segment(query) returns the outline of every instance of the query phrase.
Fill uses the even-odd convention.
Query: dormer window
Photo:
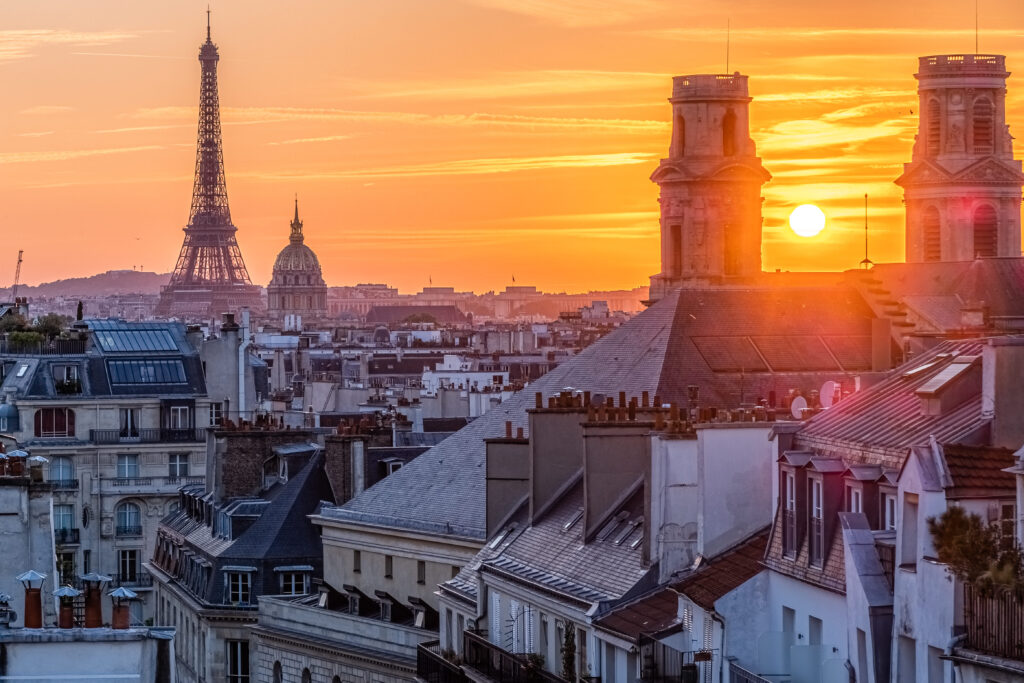
[[[297,565],[291,566],[274,567],[274,571],[279,575],[280,595],[306,595],[309,591],[309,575],[313,571],[313,567],[308,565]]]
[[[252,577],[256,567],[225,567],[225,602],[234,605],[251,605]]]
[[[882,493],[882,499],[884,530],[889,531],[896,531],[897,525],[897,498],[895,493]]]
[[[809,554],[811,564],[819,567],[823,565],[824,555],[824,519],[823,496],[823,483],[821,479],[813,478],[809,480],[810,490],[809,527],[810,539],[810,547]]]
[[[847,485],[846,490],[846,507],[848,512],[855,513],[863,513],[863,492],[858,486],[852,485]]]
[[[783,549],[784,555],[791,558],[796,556],[797,550],[797,528],[796,523],[797,519],[796,498],[796,479],[795,472],[788,471],[784,472],[783,489],[784,508],[783,513]]]

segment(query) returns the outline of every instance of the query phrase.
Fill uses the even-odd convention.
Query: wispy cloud
[[[757,136],[758,146],[762,151],[770,151],[776,154],[806,149],[837,147],[847,147],[855,143],[862,143],[870,140],[903,135],[914,128],[910,123],[898,120],[890,120],[858,125],[843,125],[822,120],[796,120],[781,122],[763,131]]]
[[[620,132],[662,132],[668,129],[668,123],[663,121],[618,118],[610,119],[575,117],[552,117],[506,114],[473,113],[465,114],[430,114],[407,112],[349,110],[329,108],[263,107],[229,108],[221,110],[225,124],[264,124],[297,121],[324,121],[388,123],[458,127],[473,126],[499,127],[536,130],[548,128],[562,130],[614,130]],[[196,109],[188,107],[143,108],[129,115],[134,119],[175,120],[190,120],[196,117]],[[159,127],[153,127],[111,129],[101,132],[116,132]]]
[[[492,73],[482,78],[439,79],[432,81],[389,82],[349,81],[346,86],[361,93],[360,97],[377,99],[396,98],[414,98],[435,100],[454,99],[505,99],[542,97],[546,95],[566,95],[593,92],[638,91],[667,84],[672,74],[664,73],[590,70],[538,70],[500,72]]]
[[[101,46],[113,44],[134,38],[137,34],[120,31],[99,31],[95,32],[52,29],[9,29],[0,31],[0,62],[26,58],[42,47],[52,45]]]
[[[959,38],[974,36],[974,28],[952,29],[926,28],[918,26],[912,27],[878,27],[842,28],[780,26],[772,27],[731,28],[730,34],[737,39],[766,39],[776,43],[780,38],[802,40],[832,40],[840,38],[878,38],[882,37],[905,38]],[[640,31],[644,34],[664,38],[691,41],[721,41],[723,31],[709,30],[705,27],[680,27]],[[986,29],[984,34],[988,37],[1013,38],[1024,37],[1024,32],[1018,29]]]
[[[623,153],[579,155],[466,159],[378,168],[329,171],[261,172],[245,172],[234,175],[261,180],[334,180],[399,178],[433,176],[481,175],[552,169],[577,168],[591,168],[649,163],[656,155],[644,153],[627,152]]]
[[[583,27],[620,24],[631,22],[647,17],[664,9],[664,4],[656,0],[468,0],[473,4],[480,6],[528,16],[547,22],[570,27]]]
[[[181,56],[158,55],[135,53],[126,53],[96,52],[77,51],[70,54],[80,56],[95,56],[102,57],[125,58],[153,59],[166,60],[183,60],[188,58]]]
[[[888,89],[873,87],[854,87],[850,88],[837,88],[798,92],[779,92],[756,95],[756,101],[760,103],[773,102],[780,102],[790,104],[797,101],[804,102],[845,102],[862,100],[872,98],[891,98],[910,102],[912,97],[912,92],[907,89]]]
[[[58,114],[73,111],[74,107],[63,105],[38,105],[27,108],[20,111],[20,114],[30,116],[44,116]]]
[[[269,142],[266,144],[273,146],[297,144],[309,143],[328,142],[352,139],[352,135],[329,135],[328,136],[301,138],[297,138],[274,142]]]
[[[41,137],[51,135],[56,131],[51,130],[47,130],[49,131],[27,132],[18,134],[19,137]]]
[[[64,161],[88,157],[156,150],[162,149],[162,146],[149,145],[143,146],[116,148],[81,150],[40,151],[36,152],[0,152],[0,164]]]

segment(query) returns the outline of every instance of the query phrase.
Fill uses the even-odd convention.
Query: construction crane
[[[20,276],[20,271],[23,259],[23,250],[19,250],[12,288],[12,302],[17,302],[17,293]]]

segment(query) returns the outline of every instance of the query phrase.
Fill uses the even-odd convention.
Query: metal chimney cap
[[[134,599],[138,597],[137,593],[125,587],[121,586],[108,593],[108,596],[119,599]]]
[[[80,596],[82,592],[68,585],[63,585],[53,592],[54,596],[63,598],[65,597],[72,598]]]
[[[87,573],[89,574],[80,575],[80,580],[87,582],[109,582],[113,580],[111,576],[104,575],[93,572]]]

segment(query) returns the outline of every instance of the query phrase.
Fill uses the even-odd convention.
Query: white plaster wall
[[[820,680],[826,683],[846,683],[848,676],[842,663],[848,658],[846,601],[843,595],[773,572],[769,572],[768,591],[768,614],[771,630],[759,638],[757,670],[769,673],[784,673],[790,669],[784,667],[785,648],[779,646],[783,641],[781,634],[783,627],[783,606],[794,609],[796,631],[791,642],[795,644],[788,649],[792,670],[791,683],[811,683]],[[814,650],[809,645],[809,622],[810,616],[822,620],[822,646]],[[824,672],[814,677],[800,677],[795,670],[812,659],[820,662]],[[838,678],[837,661],[842,669],[843,676]]]
[[[771,629],[771,622],[769,596],[769,572],[765,570],[715,602],[715,608],[725,622],[726,636],[724,652],[727,657],[736,657],[740,665],[749,670],[753,669],[757,661],[757,643],[760,635]]]

